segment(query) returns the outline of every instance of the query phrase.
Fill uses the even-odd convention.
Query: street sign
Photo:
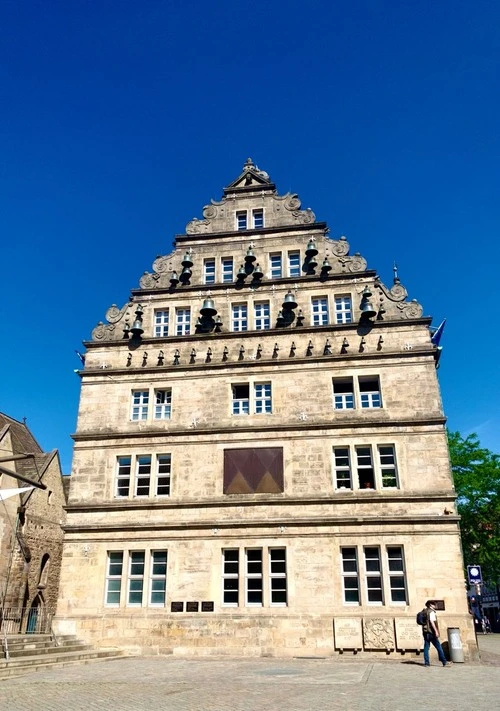
[[[482,584],[482,580],[481,567],[477,565],[467,565],[467,571],[469,584],[474,585]]]

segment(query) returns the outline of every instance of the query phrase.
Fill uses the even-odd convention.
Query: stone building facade
[[[474,654],[475,641],[466,606],[459,532],[436,369],[436,351],[422,307],[408,296],[396,273],[392,286],[385,286],[359,253],[352,255],[346,238],[330,239],[327,226],[293,194],[279,195],[269,176],[248,160],[241,175],[176,238],[174,252],[158,257],[122,309],[112,305],[87,342],[70,490],[57,624],[60,631],[75,633],[93,643],[152,653],[327,656],[356,651],[396,655],[421,648],[421,633],[414,616],[428,597],[442,600],[441,624],[460,627],[467,653]]]
[[[43,451],[26,425],[0,412],[0,458],[4,469],[18,474],[27,479],[44,485],[46,489],[33,488],[0,501],[0,633],[39,632],[49,631],[57,603],[62,550],[66,499],[63,479],[57,450],[47,453]],[[23,488],[29,486],[25,481],[3,472],[0,476],[0,490]],[[32,456],[28,458],[18,458],[27,454]]]

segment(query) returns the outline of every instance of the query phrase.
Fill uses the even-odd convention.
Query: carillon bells
[[[205,317],[212,317],[216,315],[217,311],[215,308],[213,299],[209,298],[205,298],[203,302],[202,308],[200,309],[200,313]]]
[[[288,310],[292,310],[296,308],[297,308],[297,303],[291,291],[287,291],[289,292],[285,295],[284,301],[282,305],[283,309]]]
[[[373,318],[378,314],[370,300],[372,293],[368,287],[365,287],[362,293],[362,298],[360,306],[361,314],[363,318],[369,319]]]

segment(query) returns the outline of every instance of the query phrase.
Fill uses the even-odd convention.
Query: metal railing
[[[25,608],[5,607],[0,609],[0,631],[5,640],[7,635],[24,634],[44,634],[51,633],[51,627],[52,615],[48,614],[43,608],[37,607]]]

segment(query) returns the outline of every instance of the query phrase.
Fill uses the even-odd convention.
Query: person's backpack
[[[419,611],[416,616],[416,621],[417,625],[423,626],[426,624],[427,620],[427,613],[426,609],[422,609],[424,610]]]

